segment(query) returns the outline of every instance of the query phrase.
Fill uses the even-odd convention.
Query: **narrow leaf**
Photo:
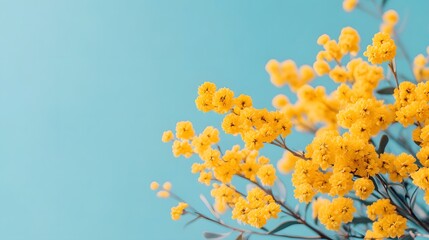
[[[411,209],[414,209],[414,205],[415,205],[418,193],[418,189],[420,188],[416,187],[412,194],[410,198],[410,205]]]
[[[282,223],[268,233],[271,234],[272,234],[280,231],[293,225],[300,224],[301,224],[300,222],[292,220],[288,221],[286,221]]]
[[[377,93],[383,95],[392,95],[394,92],[395,87],[388,87],[384,88],[377,90]]]
[[[200,216],[198,216],[196,217],[185,224],[184,227],[185,228],[195,222],[199,219],[200,219]]]
[[[277,179],[275,182],[275,186],[278,191],[279,195],[279,199],[282,203],[283,202],[286,200],[286,188],[284,184],[281,180]]]
[[[387,135],[383,135],[380,140],[379,145],[377,152],[379,154],[385,153],[384,152],[386,147],[389,141],[389,139]]]
[[[387,3],[389,1],[387,0],[382,0],[381,7],[381,9],[383,9]]]
[[[203,235],[206,239],[215,240],[220,240],[225,238],[231,234],[229,233],[222,233],[224,234],[216,233],[208,232],[204,232]]]
[[[373,222],[368,218],[366,217],[357,217],[353,219],[352,224],[356,225],[359,224],[368,224]]]
[[[205,205],[208,209],[213,215],[215,217],[219,220],[220,216],[217,213],[213,208],[212,205],[211,205],[203,194],[200,194],[200,198]]]

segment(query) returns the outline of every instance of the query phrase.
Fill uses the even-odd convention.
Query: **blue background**
[[[198,192],[208,193],[207,188],[199,184],[189,170],[193,160],[172,157],[170,144],[160,143],[161,133],[167,129],[173,129],[178,120],[192,120],[198,132],[208,125],[219,126],[220,118],[213,114],[202,114],[195,109],[194,102],[198,85],[205,81],[212,81],[221,87],[230,87],[238,94],[243,93],[251,95],[257,107],[271,107],[271,99],[275,94],[289,91],[272,86],[264,69],[265,63],[272,58],[281,60],[293,59],[299,64],[312,64],[319,47],[315,41],[320,34],[327,33],[336,39],[342,27],[350,25],[360,31],[363,49],[378,29],[380,22],[358,11],[348,14],[342,10],[341,1],[266,1],[188,0],[175,1],[155,0],[75,0],[71,1],[59,0],[13,0],[0,2],[0,239],[65,239],[201,239],[203,230],[219,230],[212,225],[202,222],[183,229],[185,221],[177,222],[170,221],[169,208],[176,203],[171,200],[158,199],[148,186],[152,180],[172,182],[174,190],[196,206],[203,208],[199,201]],[[429,42],[429,25],[425,19],[429,3],[425,1],[391,1],[387,6],[397,8],[404,26],[402,38],[412,56],[424,51]],[[303,146],[306,136],[294,135],[288,139],[292,147]],[[264,153],[275,160],[283,153],[279,150],[268,146]],[[234,140],[227,138],[221,145],[227,149]],[[325,77],[316,83],[329,82]],[[407,69],[405,63],[398,68]]]

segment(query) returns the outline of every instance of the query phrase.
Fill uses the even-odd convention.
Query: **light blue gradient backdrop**
[[[252,96],[257,107],[269,106],[274,95],[288,90],[276,88],[270,84],[264,66],[268,59],[294,59],[299,64],[311,64],[319,48],[315,42],[319,34],[326,33],[336,37],[344,26],[351,25],[360,31],[363,45],[368,44],[373,33],[377,31],[379,22],[359,12],[345,13],[341,8],[341,1],[263,1],[191,0],[174,1],[156,0],[151,1],[137,0],[37,0],[0,1],[0,239],[38,240],[147,239],[200,239],[202,230],[219,229],[210,224],[199,223],[183,230],[184,222],[170,221],[169,208],[175,203],[170,200],[160,200],[147,188],[151,180],[172,180],[175,191],[200,208],[198,192],[208,193],[207,188],[198,184],[189,170],[192,160],[174,158],[170,152],[170,145],[160,143],[162,130],[174,128],[176,121],[192,120],[198,132],[209,123],[219,127],[219,117],[198,112],[194,106],[197,86],[206,80]],[[429,41],[429,27],[426,18],[429,1],[391,1],[388,7],[395,6],[406,23],[403,38],[412,56],[424,51]],[[276,160],[282,152],[269,146],[264,153]],[[287,139],[296,148],[302,145],[303,137],[295,135]],[[228,139],[221,145],[228,148],[233,140]]]

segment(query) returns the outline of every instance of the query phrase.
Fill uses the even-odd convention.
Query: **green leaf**
[[[202,194],[200,194],[200,198],[203,203],[204,203],[207,208],[212,214],[215,218],[219,220],[220,218],[220,217],[209,202],[208,201],[206,197]]]
[[[300,222],[292,220],[288,221],[286,221],[282,223],[268,233],[271,234],[272,234],[280,231],[293,225],[300,224],[301,224]]]
[[[361,224],[368,224],[374,222],[369,219],[370,218],[364,217],[357,217],[353,219],[352,224],[356,225]]]
[[[185,228],[195,222],[199,219],[200,219],[200,216],[198,216],[196,217],[185,224],[184,227]]]
[[[355,200],[360,202],[365,205],[368,206],[374,203],[369,201],[368,201],[360,199],[360,198],[352,196],[349,196],[349,198],[351,198]]]
[[[413,209],[416,202],[416,200],[418,193],[419,188],[417,186],[410,197],[410,205],[411,209]]]
[[[284,184],[281,180],[277,179],[276,178],[275,185],[275,186],[277,190],[279,195],[278,197],[281,202],[284,202],[286,199],[286,192],[287,194],[286,188]]]
[[[212,240],[220,240],[225,238],[231,234],[229,233],[222,233],[224,234],[216,233],[208,232],[204,232],[203,234],[204,238]]]
[[[388,87],[384,88],[377,90],[377,93],[383,95],[392,95],[394,92],[395,87]]]
[[[387,3],[389,1],[387,0],[382,0],[381,7],[381,9],[383,9]]]
[[[383,135],[380,140],[379,145],[377,152],[379,154],[385,153],[384,152],[386,147],[389,141],[389,139],[387,135]]]

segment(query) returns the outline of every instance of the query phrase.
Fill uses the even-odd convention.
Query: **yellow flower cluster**
[[[171,216],[172,220],[179,220],[181,216],[185,213],[185,210],[188,206],[188,204],[183,202],[179,202],[179,203],[176,207],[172,207],[171,210]]]
[[[406,228],[407,220],[403,217],[397,214],[396,207],[391,204],[389,199],[380,199],[375,202],[367,207],[367,217],[376,222],[373,223],[373,231],[369,230],[366,234],[365,239],[384,238],[396,238],[402,236],[404,233]]]
[[[424,81],[428,81],[429,79],[429,67],[425,66],[428,62],[429,56],[424,56],[423,54],[419,54],[414,58],[413,67],[413,72],[415,77],[418,82]],[[429,54],[429,46],[427,49],[427,53]]]
[[[220,185],[218,184],[213,184],[213,189],[211,190],[211,194],[214,199],[215,199],[215,203],[214,205],[216,210],[220,213],[222,213],[226,211],[227,207],[229,207],[233,208],[240,196],[239,194],[233,186],[229,186],[225,184]]]
[[[373,136],[377,135],[380,131],[385,129],[393,122],[394,118],[394,113],[389,106],[384,105],[383,101],[372,99],[373,98],[367,99],[361,98],[354,103],[349,104],[337,114],[338,124],[342,127],[349,130],[352,135],[357,136],[363,139],[368,139]]]
[[[395,89],[394,93],[396,114],[396,120],[404,126],[408,126],[417,122],[424,124],[429,117],[429,107],[428,103],[429,99],[429,82],[420,83],[416,85],[408,81],[404,81]]]
[[[165,182],[162,187],[164,189],[157,192],[157,196],[160,198],[166,198],[170,197],[170,191],[172,187],[172,184],[169,182]],[[154,181],[155,182],[151,182],[150,187],[150,189],[154,191],[158,190],[159,186],[159,183]]]
[[[346,71],[340,64],[341,60],[345,54],[350,54],[354,56],[358,53],[359,49],[360,36],[356,30],[350,27],[346,27],[342,29],[338,39],[338,44],[336,40],[332,40],[328,35],[324,34],[319,37],[317,41],[319,45],[323,46],[324,50],[319,52],[316,57],[316,61],[314,62],[313,67],[316,73],[320,76],[324,75],[329,73],[332,78],[339,82],[345,82],[348,77]],[[328,62],[332,62],[330,61],[334,61],[337,63],[337,67],[332,70]]]
[[[177,122],[175,131],[164,131],[162,138],[163,143],[173,141],[172,150],[175,157],[184,156],[188,158],[195,154],[202,160],[192,164],[192,173],[199,174],[198,181],[212,187],[211,194],[214,199],[214,208],[219,214],[232,209],[232,218],[260,229],[272,218],[277,218],[281,210],[278,200],[273,198],[272,188],[277,179],[276,168],[267,157],[260,155],[260,150],[268,142],[286,149],[277,165],[278,171],[284,174],[292,172],[291,180],[294,187],[294,197],[300,202],[309,203],[313,201],[313,218],[317,218],[329,230],[339,231],[342,224],[352,222],[356,209],[353,201],[371,201],[383,194],[376,188],[377,180],[381,181],[388,176],[391,182],[401,183],[411,177],[414,184],[425,191],[425,199],[429,204],[429,119],[429,82],[418,83],[402,82],[394,91],[394,102],[389,104],[377,99],[374,93],[384,75],[382,67],[376,65],[388,61],[393,72],[393,60],[396,54],[396,45],[391,36],[398,21],[397,13],[391,10],[384,13],[381,32],[375,34],[364,55],[369,61],[355,57],[359,52],[360,36],[355,29],[348,27],[342,29],[337,41],[324,34],[317,39],[317,43],[324,48],[317,55],[313,67],[305,65],[299,67],[291,60],[280,62],[271,59],[265,66],[273,84],[278,87],[288,85],[297,96],[296,102],[291,102],[286,95],[279,94],[272,99],[273,111],[255,108],[250,96],[242,94],[237,97],[232,90],[225,88],[218,89],[214,83],[206,82],[199,86],[195,104],[200,111],[207,112],[211,111],[223,115],[221,127],[226,134],[240,137],[245,147],[236,145],[223,152],[217,144],[220,140],[219,130],[211,126],[205,128],[200,134],[196,133],[190,121]],[[372,230],[368,230],[365,237],[369,239],[392,238],[403,236],[408,221],[396,211],[396,206],[387,199],[381,199],[367,207],[368,218],[373,221]],[[396,121],[406,127],[414,124],[413,139],[421,148],[416,157],[407,153],[394,154],[376,150],[373,140]],[[286,147],[285,139],[292,131],[293,126],[296,130],[312,132],[315,136],[302,153]],[[319,76],[327,75],[337,86],[331,93],[322,86],[310,86],[315,74]],[[246,179],[258,186],[245,193],[238,191],[232,183],[234,178]],[[421,75],[420,79],[426,79],[425,70],[426,58],[418,56],[415,61],[415,72]],[[171,211],[173,220],[179,219],[187,205],[181,203]],[[349,12],[356,7],[358,0],[344,0],[343,6]],[[157,194],[168,197],[170,185]],[[159,185],[154,183],[150,187],[155,190]],[[333,200],[321,198],[324,194]],[[345,55],[350,55],[350,60],[346,60]]]
[[[265,69],[269,73],[272,84],[278,87],[281,87],[287,84],[291,87],[291,89],[295,91],[312,80],[314,78],[314,74],[313,70],[310,66],[306,65],[302,66],[298,69],[294,61],[290,60],[287,60],[281,63],[276,60],[270,60],[266,65]]]
[[[343,9],[348,12],[350,12],[355,9],[358,3],[358,0],[344,0],[343,3]]]
[[[343,106],[346,104],[354,102],[362,98],[374,98],[373,93],[380,81],[384,78],[383,71],[381,67],[372,65],[365,61],[360,58],[355,58],[347,63],[346,68],[342,67],[340,68],[347,71],[341,75],[345,77],[339,77],[338,74],[334,74],[334,72],[341,67],[336,67],[331,71],[330,76],[334,81],[341,84],[334,93],[340,102],[341,106]],[[347,83],[352,83],[352,86],[347,85]]]
[[[383,22],[380,27],[380,31],[383,32],[385,32],[392,35],[394,32],[394,28],[397,23],[398,23],[399,19],[399,17],[396,11],[394,10],[389,10],[385,12],[382,17],[383,21]]]
[[[356,209],[353,205],[353,200],[348,198],[340,197],[332,200],[332,203],[328,200],[323,200],[319,202],[320,206],[318,206],[316,210],[318,211],[317,215],[321,223],[325,225],[328,230],[339,230],[342,223],[347,223],[353,221],[353,215]]]
[[[373,64],[380,64],[387,61],[392,61],[396,55],[396,46],[394,40],[391,38],[389,33],[384,32],[380,32],[375,34],[372,40],[372,45],[367,46],[367,50],[364,52],[364,56],[368,57],[368,60]]]
[[[413,183],[418,187],[422,189],[425,191],[425,195],[424,199],[428,205],[429,203],[429,168],[427,167],[423,167],[416,171],[415,173],[411,174],[412,180],[413,178]]]
[[[278,217],[278,213],[281,211],[280,206],[274,200],[271,195],[267,195],[261,188],[256,187],[248,192],[247,198],[241,197],[238,199],[232,212],[232,218],[248,224],[255,227],[260,228],[264,226],[269,219]]]

